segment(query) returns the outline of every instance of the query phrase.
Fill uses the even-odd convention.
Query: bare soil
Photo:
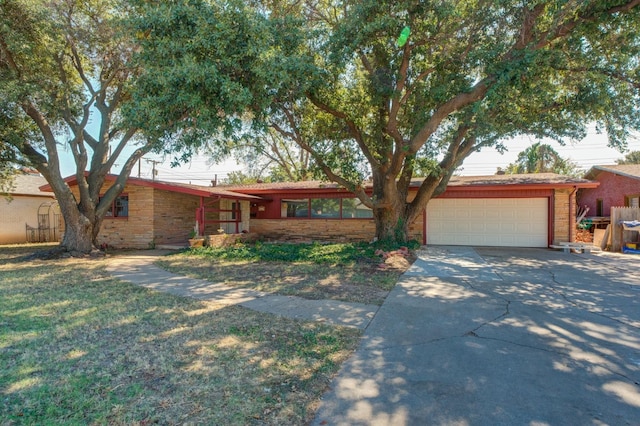
[[[223,261],[194,255],[182,254],[163,258],[158,265],[172,272],[238,287],[247,288],[284,295],[293,295],[309,299],[329,299],[380,305],[384,300],[399,278],[415,259],[411,254],[408,258],[400,255],[393,255],[385,260],[361,259],[353,265],[331,265],[302,262],[242,261]]]

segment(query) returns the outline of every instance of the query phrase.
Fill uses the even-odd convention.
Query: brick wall
[[[560,242],[574,241],[575,237],[575,214],[576,210],[575,203],[575,195],[571,189],[554,190],[553,204],[553,233],[552,244],[557,244]]]
[[[153,221],[155,244],[176,245],[185,245],[195,225],[196,210],[200,204],[200,198],[196,196],[155,189],[153,197]]]
[[[625,196],[636,194],[640,193],[640,182],[639,180],[602,171],[597,175],[596,180],[600,182],[600,186],[596,188],[583,188],[578,191],[578,203],[581,207],[587,205],[590,209],[587,216],[597,216],[597,199],[603,199],[603,209],[602,216],[610,216],[610,211],[611,207],[618,207],[625,206]]]
[[[105,218],[97,238],[98,244],[105,244],[117,248],[148,248],[152,246],[154,242],[154,224],[152,219],[154,214],[153,189],[146,187],[127,185],[122,193],[129,196],[128,217],[122,218]]]
[[[349,241],[371,241],[375,235],[375,223],[373,219],[350,219],[346,220],[324,219],[251,219],[251,233],[257,234],[262,238],[280,240],[300,240],[344,242]],[[422,215],[410,227],[411,238],[415,239],[422,243]]]

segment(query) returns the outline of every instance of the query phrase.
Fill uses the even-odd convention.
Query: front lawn
[[[226,248],[199,248],[163,258],[156,264],[170,271],[232,286],[248,288],[273,293],[298,296],[310,299],[331,299],[380,305],[413,259],[399,256],[384,261],[375,251],[381,247],[364,243],[329,244],[257,243],[253,244],[241,244]]]
[[[286,319],[234,306],[225,306],[159,293],[110,278],[105,271],[105,259],[29,260],[33,247],[0,247],[0,424],[125,424],[129,425],[168,424],[284,424],[297,425],[309,422],[332,375],[356,347],[360,334],[358,330]]]

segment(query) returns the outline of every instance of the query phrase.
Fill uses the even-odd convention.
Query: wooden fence
[[[638,231],[632,231],[624,230],[621,224],[622,221],[631,221],[636,220],[640,221],[640,208],[634,207],[611,207],[611,222],[610,243],[611,251],[617,252],[622,250],[623,244],[627,242],[638,242],[640,238]]]

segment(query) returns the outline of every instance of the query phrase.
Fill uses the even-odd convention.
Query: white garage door
[[[444,245],[510,246],[515,247],[548,247],[548,198],[497,198],[495,199],[433,199],[429,201],[427,208],[427,244]]]

